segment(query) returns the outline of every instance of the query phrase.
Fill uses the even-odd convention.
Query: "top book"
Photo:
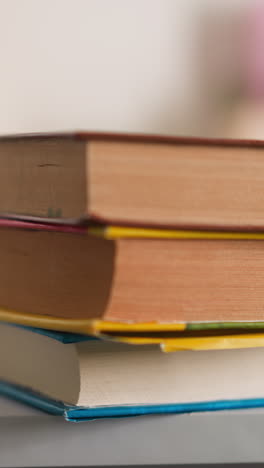
[[[73,133],[13,135],[0,138],[0,216],[31,218],[73,224],[86,221],[125,225],[188,228],[240,230],[262,230],[264,226],[263,208],[264,204],[264,141],[221,140],[171,137],[167,136],[77,132]]]

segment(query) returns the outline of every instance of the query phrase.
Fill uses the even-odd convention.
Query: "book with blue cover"
[[[264,407],[264,380],[262,370],[264,359],[264,348],[248,349],[203,351],[184,351],[176,353],[162,353],[159,347],[155,345],[136,346],[108,341],[103,341],[85,336],[17,326],[0,323],[0,354],[2,358],[0,364],[0,393],[53,414],[62,415],[69,421],[82,421],[91,419],[135,416],[146,414],[177,413],[259,407]]]

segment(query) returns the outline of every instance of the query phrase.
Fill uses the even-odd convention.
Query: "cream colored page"
[[[170,403],[178,403],[213,400],[264,397],[264,378],[262,370],[264,365],[264,349],[252,349],[216,351],[200,351],[196,352],[188,351],[168,354],[162,353],[158,347],[151,346],[107,345],[103,347],[98,343],[97,351],[94,346],[91,354],[86,344],[79,344],[79,353],[81,350],[81,391],[79,403],[84,406],[133,404]]]
[[[43,335],[5,324],[0,324],[0,378],[15,384],[23,386],[57,400],[61,400],[73,404],[77,403],[80,387],[80,378],[79,373],[78,358],[74,344],[64,344],[56,340]]]

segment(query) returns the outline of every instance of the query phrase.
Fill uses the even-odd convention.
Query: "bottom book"
[[[264,407],[264,378],[261,371],[264,363],[264,348],[204,351],[186,351],[164,354],[157,345],[136,346],[99,340],[79,335],[65,334],[11,325],[0,323],[0,354],[2,358],[0,364],[0,394],[19,400],[53,414],[62,415],[69,421],[74,421],[164,413],[185,413],[231,409]]]

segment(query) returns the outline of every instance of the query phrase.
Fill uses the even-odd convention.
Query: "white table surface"
[[[0,397],[0,468],[18,467],[83,466],[103,466],[189,464],[256,462],[264,462],[264,412],[255,410],[212,413],[204,413],[189,415],[169,415],[95,421],[84,423],[70,423],[57,416],[50,416]]]

